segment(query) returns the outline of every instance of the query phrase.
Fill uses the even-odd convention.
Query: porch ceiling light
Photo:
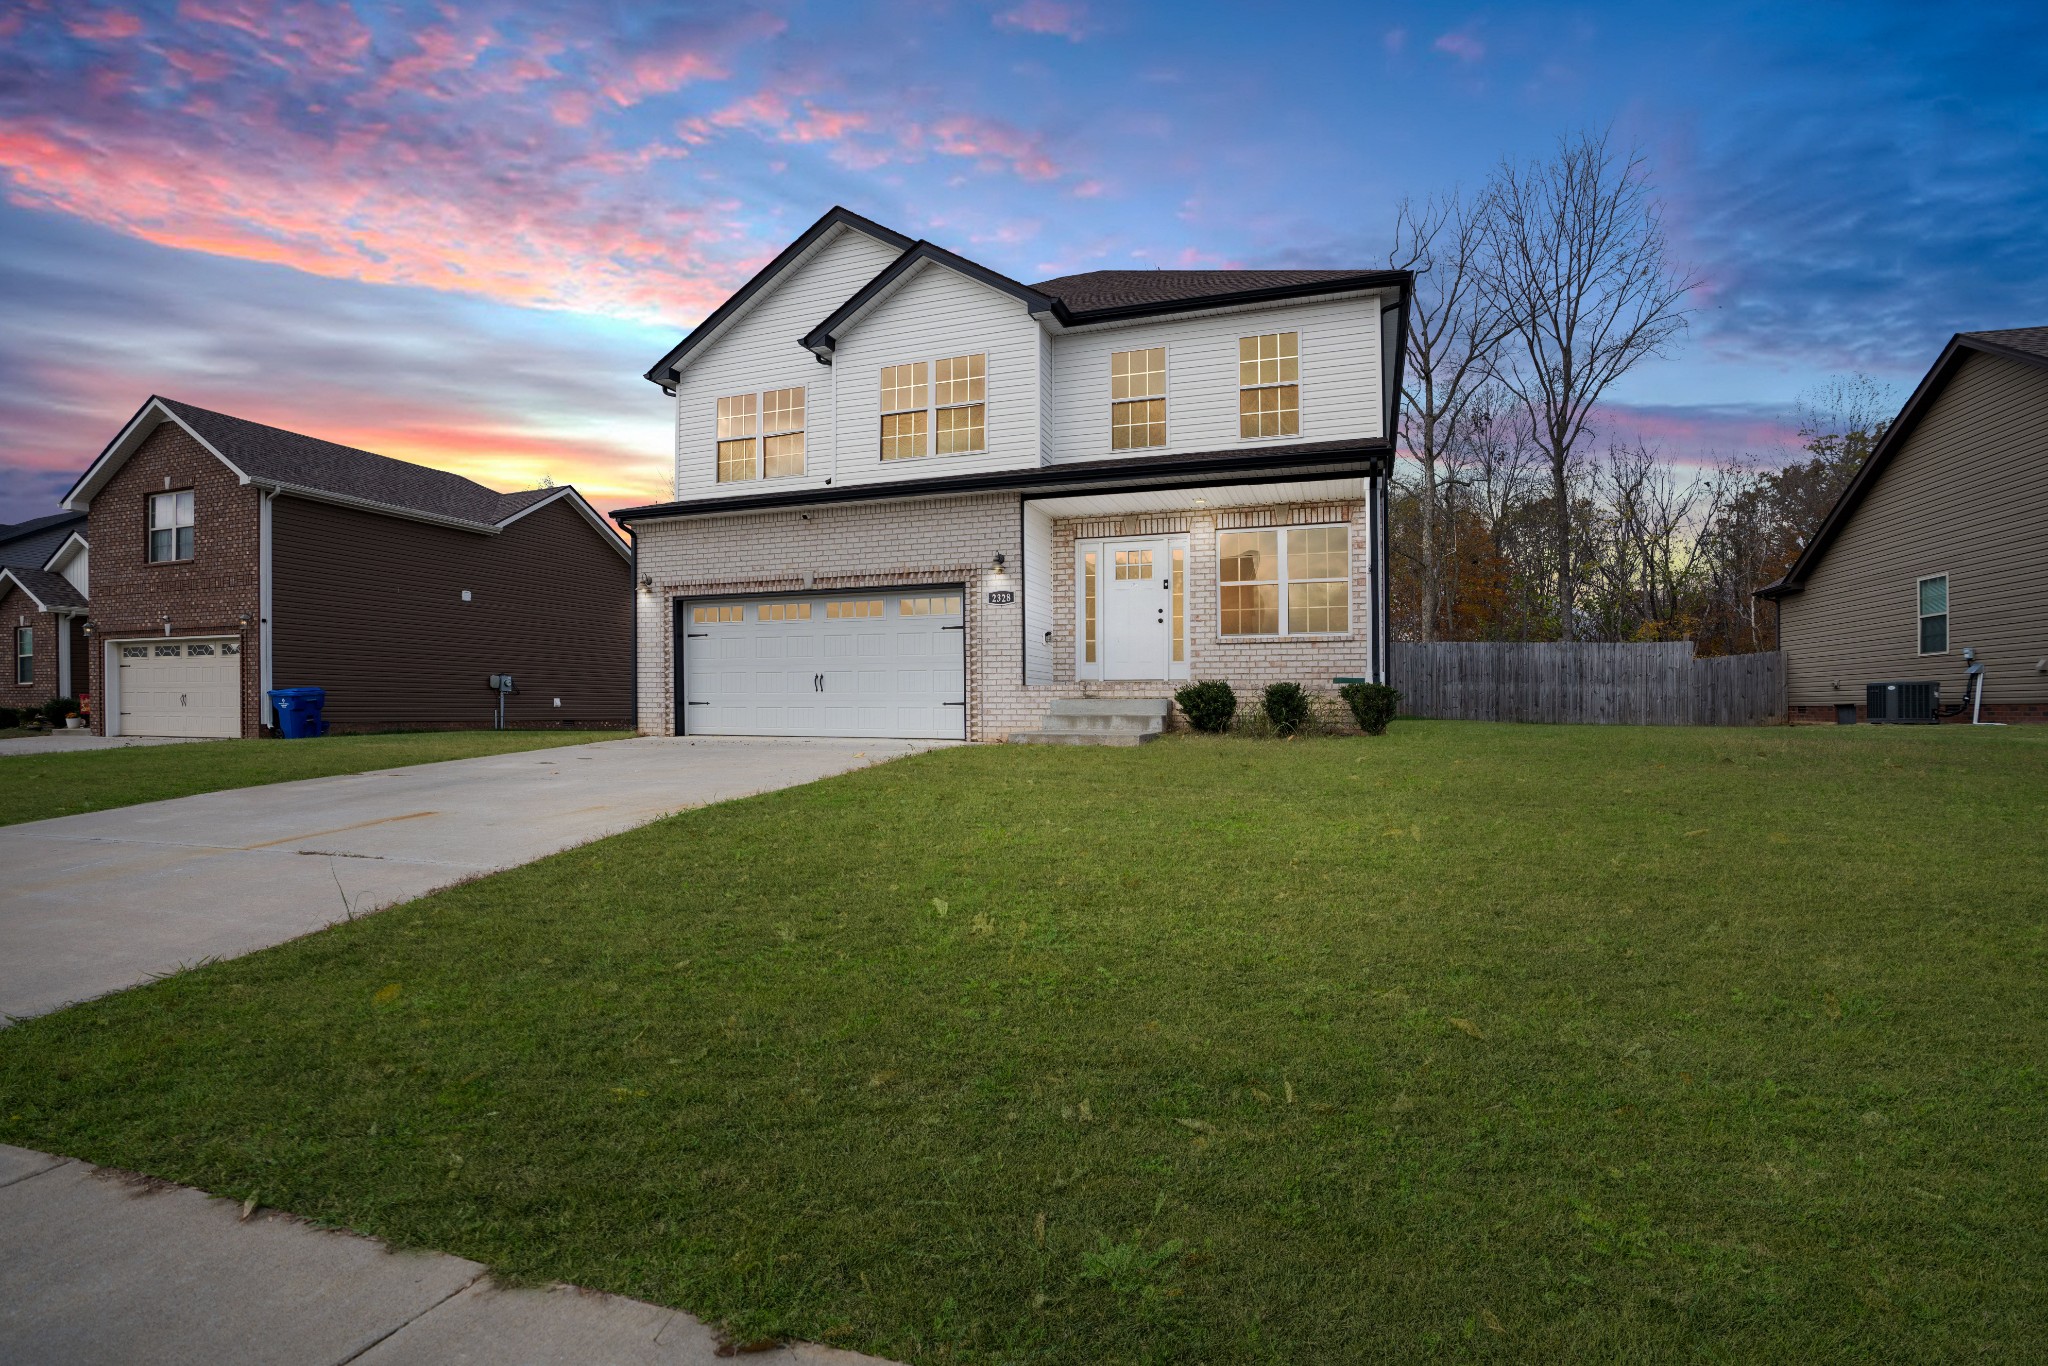
[[[1193,507],[1200,508],[1206,507],[1206,498],[1200,495],[1196,495],[1193,500]]]

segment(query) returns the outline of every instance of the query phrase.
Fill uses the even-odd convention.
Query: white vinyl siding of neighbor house
[[[682,499],[718,494],[745,495],[790,488],[822,487],[832,475],[833,440],[832,413],[833,370],[820,364],[798,342],[810,329],[883,270],[899,253],[895,247],[843,226],[820,240],[809,253],[756,296],[747,310],[689,357],[677,384],[675,498]],[[806,387],[806,464],[803,476],[717,484],[717,401],[722,397],[794,387]]]
[[[836,384],[835,486],[934,478],[1003,469],[1028,468],[1041,464],[1039,355],[1041,330],[1016,298],[939,265],[925,264],[906,276],[891,292],[848,326],[839,338],[830,372]],[[980,452],[883,461],[880,457],[881,371],[886,367],[975,354],[985,355],[985,449]]]
[[[1786,658],[1788,703],[1798,707],[1862,702],[1867,682],[1939,680],[1945,705],[1963,698],[1962,648],[1971,647],[1985,667],[1985,705],[2048,703],[2048,675],[2036,667],[2048,654],[2048,538],[2041,534],[2048,501],[2048,371],[1997,356],[1972,354],[1931,403],[1812,572],[1805,589],[1780,603],[1779,643]],[[1919,652],[1920,581],[1945,575],[1946,655]]]
[[[1380,438],[1382,421],[1380,297],[1368,293],[1323,301],[1220,312],[1068,332],[1054,338],[1055,435],[1052,461],[1101,460],[1121,455],[1154,456],[1302,442]],[[1239,338],[1280,332],[1299,334],[1300,416],[1298,436],[1242,439],[1239,429]],[[1164,346],[1167,350],[1166,445],[1131,453],[1111,450],[1111,355],[1115,352]]]

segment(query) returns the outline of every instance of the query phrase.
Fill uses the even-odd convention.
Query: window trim
[[[1270,641],[1282,639],[1333,640],[1352,638],[1358,634],[1356,569],[1353,520],[1338,522],[1316,522],[1222,529],[1216,530],[1213,560],[1216,576],[1214,634],[1218,643]],[[1302,631],[1290,630],[1288,590],[1292,584],[1324,583],[1341,581],[1346,587],[1346,628],[1340,631]],[[1288,532],[1337,527],[1344,532],[1344,573],[1338,578],[1291,579],[1289,572]],[[1271,584],[1277,588],[1276,633],[1224,633],[1222,625],[1223,591],[1226,586],[1265,586]],[[1227,585],[1221,576],[1222,546],[1224,537],[1247,534],[1276,534],[1276,580],[1235,581]]]
[[[1117,456],[1139,451],[1155,451],[1171,449],[1172,444],[1170,387],[1173,370],[1172,345],[1165,341],[1153,346],[1128,346],[1121,349],[1111,349],[1104,355],[1110,368],[1106,448],[1108,455]],[[1116,407],[1121,403],[1147,401],[1143,399],[1119,399],[1114,396],[1114,365],[1116,356],[1151,350],[1162,351],[1162,376],[1159,393],[1156,398],[1162,405],[1161,427],[1164,433],[1163,440],[1155,445],[1118,448],[1115,444]]]
[[[875,456],[878,464],[889,466],[924,460],[985,456],[992,450],[989,418],[992,353],[985,348],[977,351],[929,354],[878,366],[875,372],[875,389],[878,405]],[[962,403],[939,403],[938,367],[941,362],[977,357],[982,359],[982,395],[979,400]],[[943,411],[955,411],[976,406],[982,409],[981,444],[974,449],[941,453],[937,448],[940,436],[938,414]],[[883,372],[909,365],[925,366],[924,406],[893,409],[882,406]],[[882,424],[887,418],[920,412],[924,414],[924,451],[919,455],[890,457],[884,454]]]
[[[188,486],[150,491],[145,495],[144,520],[144,537],[145,563],[149,565],[175,565],[192,563],[197,559],[196,514],[196,486]],[[174,497],[181,494],[190,495],[192,500],[191,521],[181,526],[175,520],[170,527],[157,527],[154,522],[154,512],[159,498]],[[172,537],[172,556],[160,559],[154,555],[154,534],[160,530],[169,530]],[[191,531],[191,554],[180,557],[176,555],[178,530]]]
[[[35,654],[33,625],[15,627],[15,687],[33,686],[34,682],[34,666]],[[25,665],[27,677],[23,676]]]
[[[1915,636],[1916,657],[1932,658],[1950,654],[1952,649],[1950,625],[1952,614],[1952,585],[1947,570],[1938,573],[1922,576],[1916,580],[1914,600],[1916,638]],[[1928,613],[1921,611],[1923,585],[1936,580],[1944,582],[1943,611],[1939,613]],[[1925,621],[1938,615],[1943,621],[1943,648],[1937,652],[1923,649]]]
[[[798,480],[808,477],[808,420],[810,409],[807,383],[776,385],[712,396],[712,461],[713,485],[735,485]],[[771,475],[767,473],[767,444],[774,436],[804,435],[805,440],[804,469],[793,473]],[[796,389],[802,396],[803,426],[771,430],[769,425],[767,395]],[[719,405],[741,398],[752,398],[753,433],[746,436],[725,437],[718,435]],[[719,446],[729,441],[746,440],[752,444],[751,474],[742,478],[723,478]]]
[[[1239,399],[1236,415],[1239,428],[1236,439],[1241,442],[1266,442],[1303,440],[1303,414],[1306,409],[1305,386],[1302,381],[1303,329],[1298,325],[1291,328],[1276,328],[1273,333],[1261,332],[1248,335],[1254,337],[1292,333],[1296,339],[1296,376],[1292,383],[1297,393],[1295,430],[1292,434],[1246,436],[1243,431],[1242,414],[1242,396],[1246,391],[1284,388],[1290,382],[1282,380],[1269,384],[1248,385],[1242,384],[1241,362],[1241,345],[1248,336],[1240,335],[1234,341],[1231,365],[1237,372],[1238,383],[1234,387]]]

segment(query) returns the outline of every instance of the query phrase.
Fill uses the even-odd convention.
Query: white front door
[[[241,735],[241,666],[239,641],[231,639],[197,640],[157,639],[119,643],[115,646],[118,668],[118,734],[235,738]]]
[[[1112,541],[1104,543],[1101,565],[1101,591],[1104,622],[1103,675],[1106,679],[1162,680],[1169,677],[1171,652],[1171,555],[1168,541],[1160,539],[1133,541]]]
[[[964,602],[959,589],[920,586],[847,595],[701,600],[682,604],[679,627],[684,689],[682,730],[689,735],[747,735],[965,738]]]

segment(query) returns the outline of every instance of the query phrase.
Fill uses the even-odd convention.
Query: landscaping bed
[[[75,1155],[482,1261],[515,1278],[565,1281],[683,1307],[751,1337],[788,1334],[919,1362],[1534,1360],[2037,1360],[2048,1351],[2048,951],[2048,729],[1681,730],[1398,722],[1386,737],[1258,741],[1178,735],[1140,749],[962,747],[692,812],[294,942],[0,1030],[0,1141]]]

